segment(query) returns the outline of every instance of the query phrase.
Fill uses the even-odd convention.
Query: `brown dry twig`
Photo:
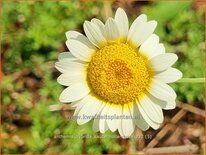
[[[180,126],[178,126],[170,136],[164,143],[164,146],[175,145],[173,144],[177,145],[181,145],[176,143],[180,142],[178,140],[178,139],[181,135],[183,130],[182,131],[182,127]]]
[[[145,139],[143,138],[141,140],[137,138],[136,140],[135,138],[136,142],[136,149],[139,150],[143,150],[141,149],[145,148]],[[136,131],[134,133],[136,137],[142,137],[144,136],[143,132],[139,129],[138,128],[134,130]]]
[[[105,22],[106,20],[107,19],[112,16],[113,12],[112,13],[112,8],[111,7],[112,1],[104,1],[104,7],[102,11],[103,11],[103,15]]]
[[[182,109],[171,119],[171,123],[173,124],[169,124],[165,125],[162,129],[156,136],[147,146],[147,148],[151,148],[157,145],[159,142],[168,132],[169,131],[175,128],[174,124],[176,124],[186,113],[186,111]]]
[[[199,116],[205,117],[205,111],[193,106],[189,104],[185,104],[181,103],[182,104],[177,104],[177,108],[178,107],[185,110],[193,113],[197,115],[201,115]]]
[[[54,111],[67,110],[72,110],[76,109],[70,106],[72,105],[68,104],[53,104],[55,105],[51,105],[47,108],[49,108],[49,111]]]
[[[174,146],[167,147],[151,148],[147,148],[142,151],[146,154],[164,154],[162,153],[166,154],[171,153],[169,154],[175,153],[173,154],[182,153],[198,153],[199,147],[197,145],[191,144],[190,145]]]

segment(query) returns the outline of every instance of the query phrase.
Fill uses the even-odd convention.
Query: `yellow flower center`
[[[92,95],[97,97],[106,102],[120,104],[124,104],[132,102],[136,99],[143,95],[145,91],[149,86],[151,79],[152,73],[150,65],[146,57],[142,55],[135,49],[127,43],[116,43],[107,45],[96,51],[92,57],[87,69],[87,81],[92,91]]]

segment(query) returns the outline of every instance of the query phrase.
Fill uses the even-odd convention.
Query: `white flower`
[[[94,131],[99,131],[103,133],[109,129],[113,132],[117,130],[122,137],[128,137],[133,133],[135,126],[144,131],[150,126],[154,129],[158,129],[163,121],[163,114],[162,109],[174,109],[176,105],[175,101],[176,97],[176,92],[167,84],[177,81],[182,77],[182,73],[178,70],[171,67],[177,60],[177,56],[172,53],[165,53],[165,49],[162,43],[159,43],[159,37],[153,33],[157,25],[157,21],[147,21],[147,16],[143,14],[136,18],[129,29],[128,19],[126,14],[123,9],[119,8],[116,12],[114,19],[110,18],[104,23],[97,19],[93,19],[85,22],[83,26],[86,36],[74,31],[70,31],[66,32],[67,39],[66,44],[70,52],[64,52],[59,55],[59,62],[56,62],[55,67],[62,73],[57,79],[60,84],[68,87],[60,94],[60,101],[65,103],[70,102],[75,109],[74,116],[78,116],[76,121],[80,125],[86,123],[95,117],[93,125]]]

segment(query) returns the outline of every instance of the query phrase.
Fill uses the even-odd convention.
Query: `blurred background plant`
[[[58,54],[67,50],[64,43],[66,39],[65,32],[69,30],[76,30],[83,33],[82,25],[84,21],[95,17],[103,20],[113,11],[120,7],[124,8],[129,15],[130,22],[141,13],[146,13],[149,19],[153,19],[158,21],[158,26],[155,32],[160,36],[160,40],[164,43],[168,52],[173,52],[177,54],[179,59],[175,66],[183,72],[184,77],[204,77],[204,52],[205,48],[204,39],[205,33],[203,8],[195,2],[177,2],[173,1],[167,2],[161,1],[159,2],[123,0],[113,1],[87,0],[72,0],[68,1],[53,2],[49,1],[39,2],[30,1],[12,2],[2,1],[2,17],[1,60],[1,88],[2,92],[1,103],[1,134],[2,146],[1,153],[69,153],[73,154],[78,153],[125,153],[127,149],[124,145],[128,145],[128,140],[124,140],[120,138],[110,138],[118,133],[107,132],[102,135],[106,138],[91,138],[101,134],[92,132],[92,122],[88,123],[82,126],[78,126],[75,121],[67,118],[72,115],[72,111],[64,111],[52,112],[47,109],[49,105],[59,103],[58,97],[63,88],[56,81],[59,74],[54,68],[54,62],[57,61]],[[185,103],[193,103],[200,108],[204,108],[204,85],[200,84],[177,83],[172,85],[178,94],[178,100]],[[76,137],[65,138],[60,137],[61,135],[72,136]],[[135,146],[131,153],[136,153],[138,150]],[[130,139],[129,141],[130,145],[137,145]],[[153,132],[150,129],[149,133]]]

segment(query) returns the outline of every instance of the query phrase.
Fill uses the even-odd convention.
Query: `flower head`
[[[72,102],[71,104],[75,109],[74,115],[77,116],[77,123],[81,125],[89,121],[94,118],[93,129],[102,133],[109,129],[113,132],[117,130],[122,137],[128,137],[133,133],[135,126],[145,131],[151,126],[154,129],[158,129],[163,121],[163,114],[162,109],[173,109],[176,105],[175,101],[176,97],[176,92],[167,84],[177,81],[182,77],[182,73],[178,70],[171,67],[177,60],[177,56],[172,53],[165,53],[165,49],[162,43],[159,43],[159,37],[153,33],[157,25],[157,21],[147,21],[147,16],[143,14],[137,17],[129,28],[127,16],[123,9],[118,8],[114,18],[109,18],[105,24],[99,20],[94,18],[90,21],[85,21],[83,26],[86,36],[76,31],[68,31],[66,34],[67,39],[66,44],[70,52],[64,52],[59,55],[59,62],[56,62],[55,67],[62,73],[57,79],[60,84],[68,87],[60,94],[60,102]]]

